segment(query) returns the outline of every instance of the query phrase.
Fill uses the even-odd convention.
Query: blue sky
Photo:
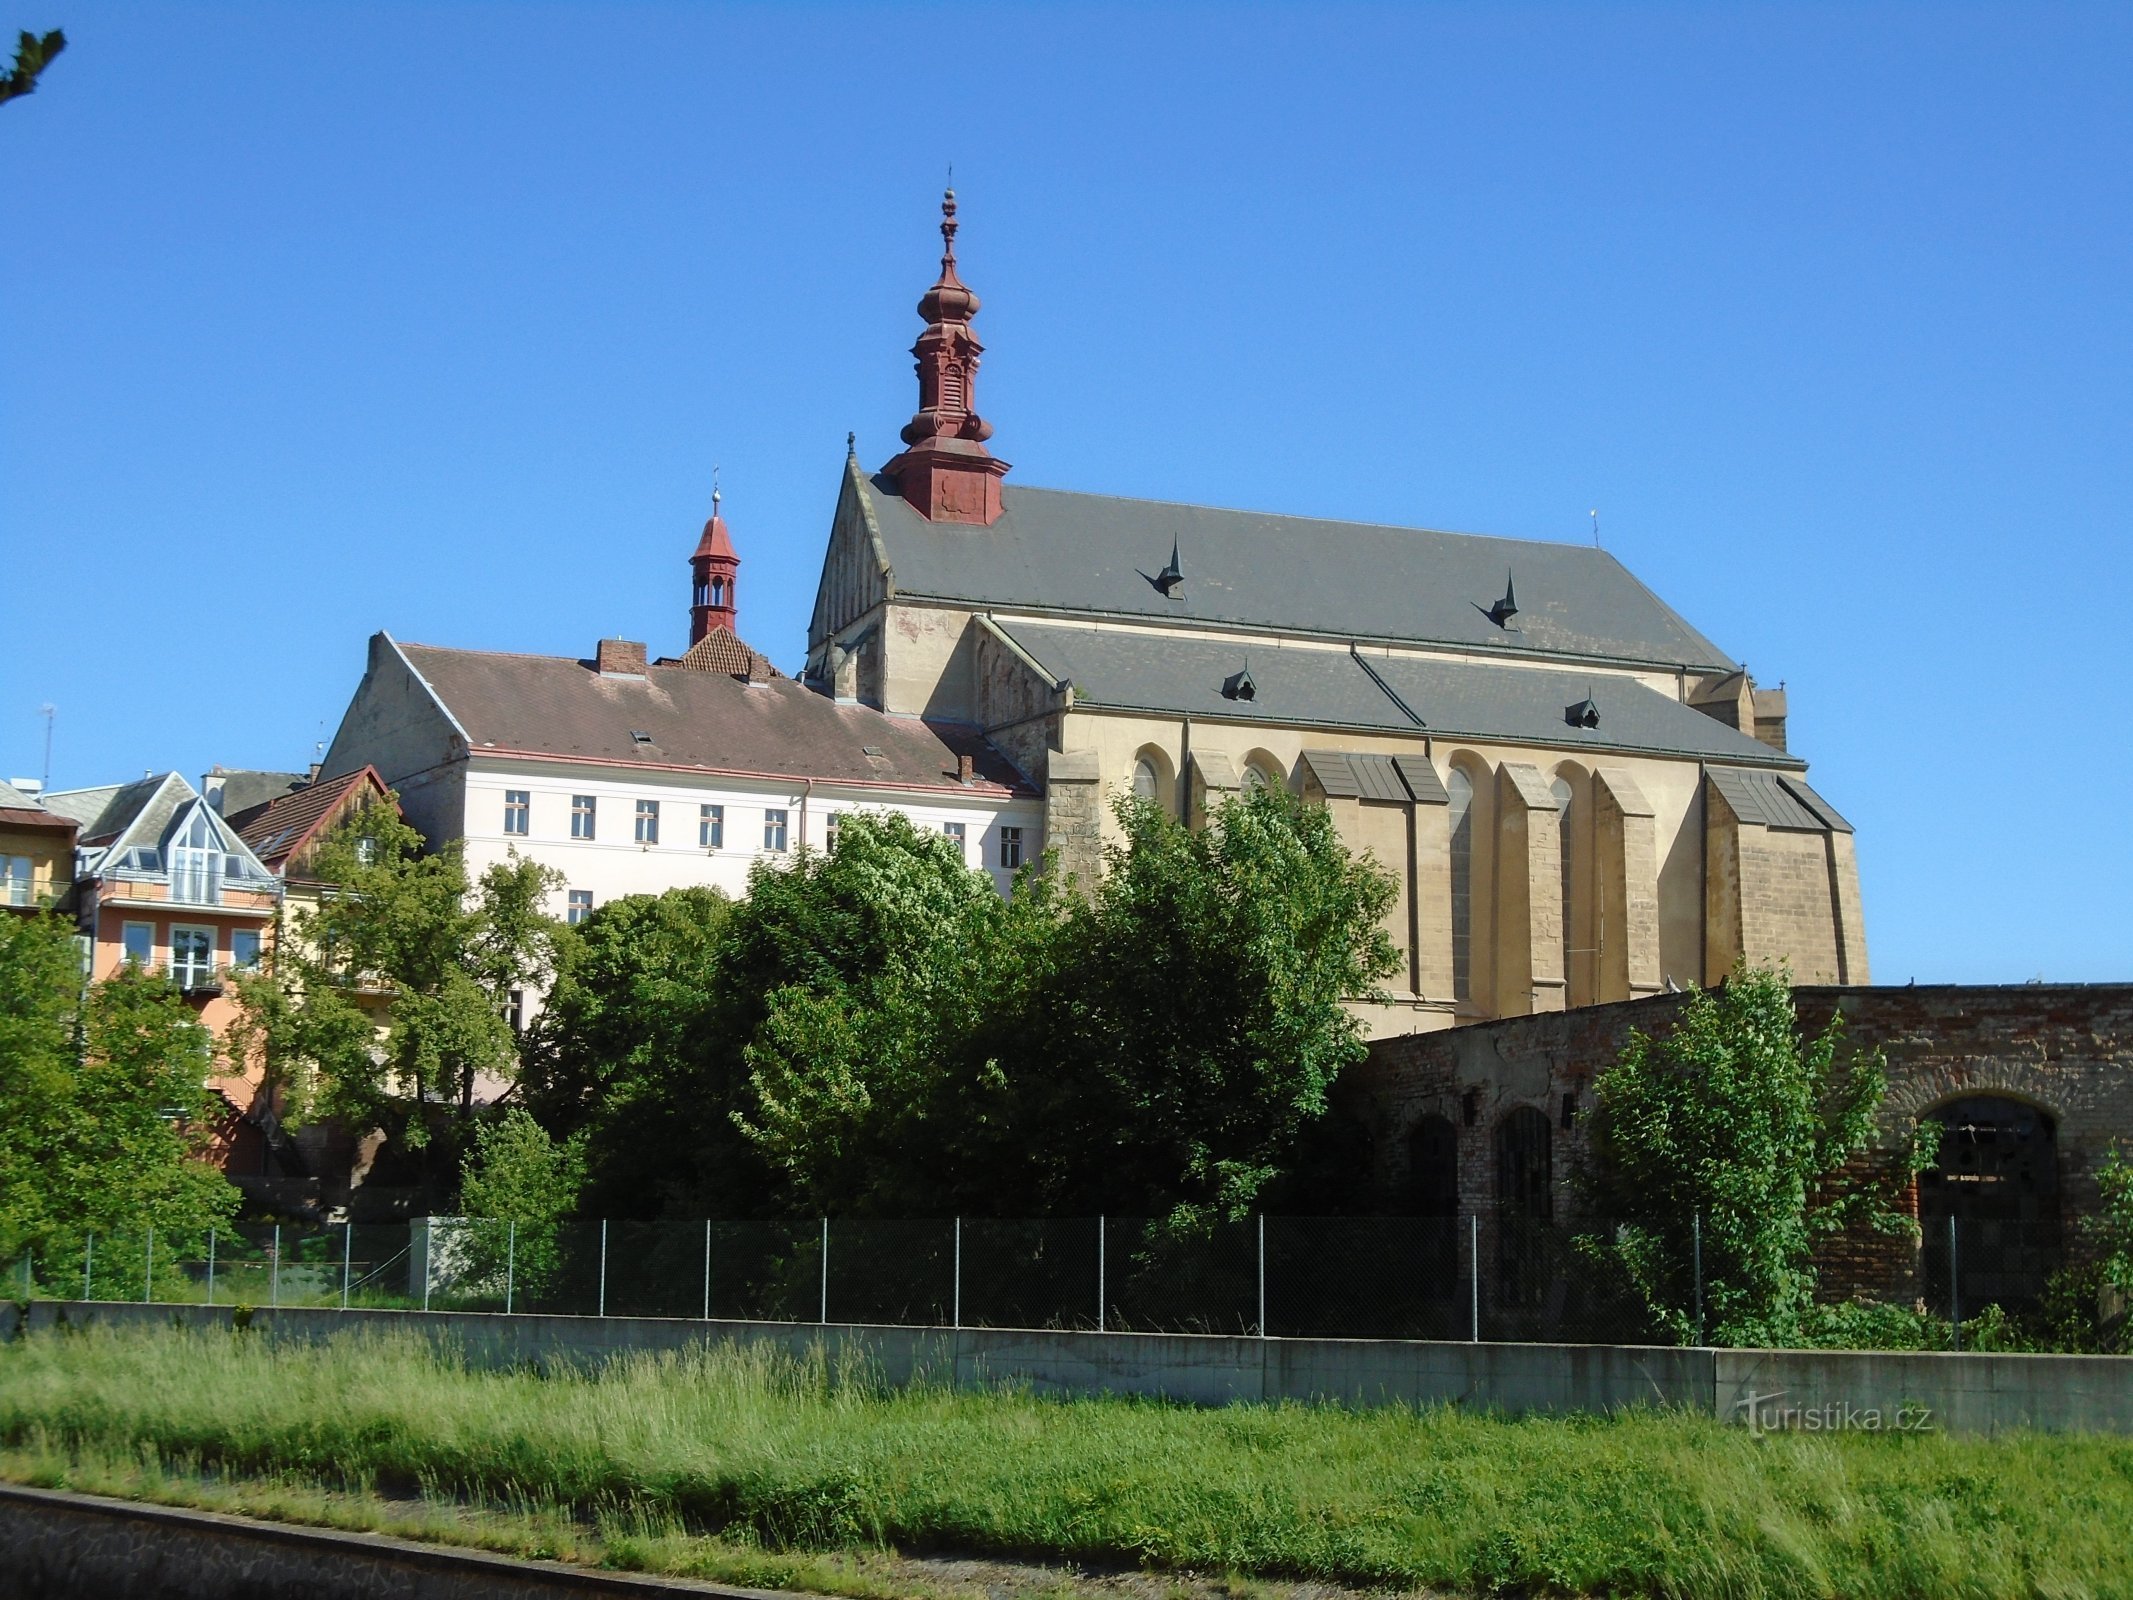
[[[2114,6],[715,7],[710,5],[170,6],[20,0],[4,26],[65,27],[72,43],[36,95],[0,109],[11,218],[0,268],[10,331],[0,369],[0,535],[11,603],[0,677],[0,773],[38,773],[45,702],[58,705],[54,783],[111,782],[153,767],[302,766],[356,685],[369,632],[473,647],[584,654],[600,634],[685,643],[686,566],[718,462],[742,557],[743,632],[787,668],[797,663],[848,429],[875,466],[912,408],[913,302],[933,273],[937,190],[953,162],[987,358],[977,392],[1016,482],[1543,538],[1584,539],[1597,506],[1605,543],[1706,633],[1792,697],[1792,740],[1857,826],[1878,980],[2133,979],[2128,521],[2133,496],[2133,8]]]

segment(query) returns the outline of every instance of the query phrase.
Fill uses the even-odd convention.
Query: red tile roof
[[[335,823],[361,793],[383,796],[387,788],[373,767],[365,766],[357,771],[317,782],[231,815],[226,819],[270,871],[285,875],[287,865]]]
[[[711,629],[679,659],[662,659],[658,665],[760,680],[779,675],[768,659],[748,645],[727,627],[721,625]]]

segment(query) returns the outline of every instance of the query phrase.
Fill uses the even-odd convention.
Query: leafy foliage
[[[756,867],[747,900],[730,905],[697,891],[614,901],[575,931],[528,1053],[527,1102],[554,1128],[588,1130],[594,1207],[617,1214],[656,1208],[715,1214],[1017,1214],[1075,1209],[1174,1214],[1182,1222],[1246,1209],[1324,1107],[1327,1086],[1363,1049],[1344,1000],[1370,991],[1394,962],[1378,923],[1393,890],[1376,868],[1350,858],[1323,813],[1272,793],[1229,803],[1198,833],[1131,799],[1118,810],[1126,838],[1090,900],[1031,869],[1005,901],[950,843],[897,815],[846,815],[833,851]]]
[[[321,841],[310,870],[326,886],[316,906],[296,909],[278,941],[272,968],[234,978],[243,1018],[229,1033],[232,1054],[263,1059],[292,1123],[307,1115],[336,1115],[355,1128],[387,1127],[416,1149],[428,1142],[430,1107],[455,1104],[461,1125],[471,1124],[476,1079],[514,1077],[519,1053],[506,1013],[510,991],[535,985],[551,967],[558,926],[540,907],[562,880],[553,870],[515,856],[490,866],[471,886],[458,844],[425,854],[422,838],[388,799],[353,812]]]
[[[19,32],[13,68],[0,72],[0,103],[34,92],[40,75],[65,48],[67,42],[62,30],[53,29],[40,36],[26,30]]]
[[[207,1072],[211,1059],[208,1035],[166,976],[128,969],[84,989],[73,931],[58,918],[42,915],[0,918],[0,1251],[72,1252],[87,1231],[204,1229],[233,1215],[239,1195],[205,1157],[211,1130]]]
[[[500,1278],[508,1264],[523,1294],[536,1296],[548,1291],[562,1268],[563,1253],[560,1226],[576,1209],[585,1178],[585,1153],[582,1135],[555,1142],[523,1107],[509,1107],[499,1119],[479,1125],[462,1176],[460,1209],[465,1215],[513,1224],[510,1233],[478,1229],[470,1243],[470,1276]]]
[[[1779,972],[1741,967],[1719,989],[1692,993],[1671,1030],[1660,1038],[1634,1032],[1622,1055],[1596,1081],[1588,1159],[1575,1178],[1591,1214],[1619,1220],[1610,1235],[1587,1238],[1586,1247],[1614,1263],[1664,1328],[1685,1342],[1701,1336],[1725,1344],[1801,1343],[1813,1314],[1815,1277],[1811,1256],[1817,1240],[1855,1222],[1891,1231],[1915,1226],[1893,1209],[1894,1192],[1930,1163],[1938,1127],[1922,1124],[1910,1150],[1874,1175],[1862,1170],[1887,1082],[1879,1051],[1846,1052],[1841,1014],[1812,1040],[1800,1036],[1789,983]],[[1695,1218],[1700,1218],[1704,1327],[1695,1321]]]

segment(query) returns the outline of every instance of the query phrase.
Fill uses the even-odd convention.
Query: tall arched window
[[[1453,766],[1446,781],[1449,804],[1450,901],[1453,986],[1455,1001],[1466,1001],[1472,998],[1472,939],[1473,783],[1463,768]]]
[[[1145,755],[1136,760],[1133,771],[1132,787],[1134,796],[1138,799],[1151,802],[1159,801],[1160,794],[1160,776],[1153,762]]]
[[[1566,777],[1556,776],[1550,789],[1558,808],[1562,972],[1566,1003],[1578,1003],[1583,989],[1574,976],[1579,970],[1578,957],[1574,952],[1578,943],[1574,885],[1576,881],[1575,818],[1575,791]]]

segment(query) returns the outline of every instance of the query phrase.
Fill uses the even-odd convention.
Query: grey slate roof
[[[602,675],[590,663],[573,658],[506,654],[400,643],[400,652],[465,731],[473,751],[555,756],[623,765],[684,767],[873,785],[959,790],[957,756],[972,756],[977,782],[1024,795],[1030,787],[975,731],[833,702],[783,675],[750,685],[727,674],[651,664],[642,676]]]
[[[1758,823],[1780,831],[1853,832],[1851,825],[1798,776],[1765,771],[1748,771],[1716,766],[1708,769],[1708,778],[1743,822]]]
[[[1602,751],[1616,750],[1726,761],[1737,766],[1800,768],[1802,763],[1626,677],[1420,657],[1357,656],[1333,649],[1256,647],[1184,633],[1136,633],[1092,627],[995,619],[995,624],[1056,678],[1072,682],[1078,704],[1279,725],[1346,727]],[[1589,689],[1601,710],[1600,726],[1590,729],[1566,725],[1565,709],[1585,698]],[[1222,683],[1247,665],[1257,690],[1250,701],[1224,698]]]
[[[156,840],[179,806],[194,793],[182,777],[174,773],[163,773],[125,784],[57,792],[46,796],[47,808],[76,820],[81,826],[81,842],[86,846],[114,843],[128,832],[139,832],[146,840]]]
[[[928,522],[878,476],[860,488],[879,533],[897,593],[992,607],[1269,627],[1341,638],[1398,640],[1711,669],[1737,666],[1603,550],[1582,546],[1342,522],[1003,485],[1003,516],[991,527]],[[1520,610],[1511,633],[1498,629],[1479,612],[1504,594],[1507,573],[1514,578]],[[1176,599],[1166,600],[1139,574],[1161,572],[1176,539],[1184,578]]]

